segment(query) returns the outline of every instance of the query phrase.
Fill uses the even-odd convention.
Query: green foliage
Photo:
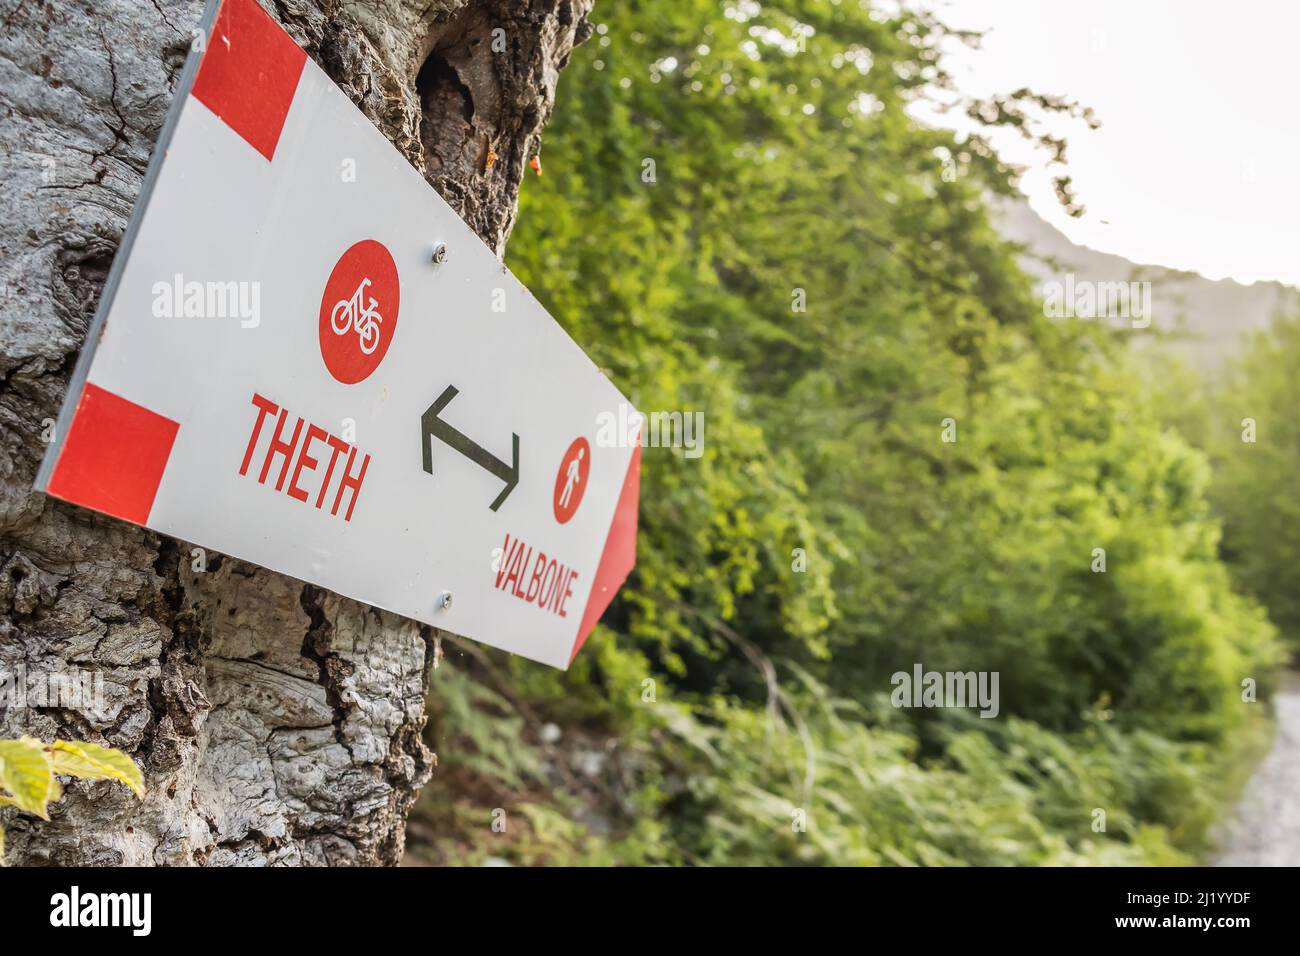
[[[135,764],[122,752],[90,743],[57,740],[48,745],[28,736],[16,740],[0,739],[0,807],[10,806],[48,820],[48,804],[61,799],[62,791],[57,777],[62,776],[84,779],[105,779],[116,780],[126,785],[141,799],[144,795],[143,777]],[[4,863],[3,828],[0,828],[0,866]]]
[[[58,797],[58,785],[52,771],[49,753],[39,741],[26,737],[16,740],[0,740],[0,799],[4,805],[13,806],[48,820],[46,808],[49,801]]]
[[[913,121],[908,105],[946,85],[937,54],[948,33],[928,15],[864,5],[659,0],[597,7],[598,31],[566,68],[545,142],[545,176],[525,181],[509,264],[640,409],[705,412],[705,456],[688,460],[679,449],[645,449],[637,570],[566,675],[492,656],[448,657],[433,686],[446,700],[431,741],[444,760],[422,803],[443,840],[438,859],[671,863],[1178,863],[1200,853],[1227,774],[1223,740],[1258,732],[1238,694],[1241,678],[1266,676],[1279,652],[1262,610],[1235,592],[1218,556],[1218,525],[1209,512],[1207,461],[1167,424],[1113,331],[1085,322],[1048,319],[984,208],[987,193],[1009,191],[1012,179],[979,136],[962,141]],[[887,706],[890,675],[920,662],[929,670],[999,671],[1003,715],[995,721],[931,711],[913,719]],[[1074,108],[1027,93],[973,112],[1029,130],[1034,110]],[[484,807],[509,809],[513,836],[490,832]],[[576,753],[606,754],[599,773],[575,771]],[[547,721],[564,728],[559,744],[540,737]],[[804,810],[807,832],[792,831],[792,811]],[[1094,809],[1106,810],[1107,830],[1092,830]],[[1106,573],[1092,570],[1096,548],[1106,551]],[[957,441],[941,440],[945,420],[955,423]]]
[[[1240,358],[1230,368],[1222,382],[1210,384],[1210,393],[1200,405],[1200,431],[1214,460],[1216,476],[1211,498],[1216,511],[1224,519],[1222,552],[1241,588],[1264,603],[1293,653],[1300,652],[1300,590],[1295,586],[1294,569],[1300,561],[1300,499],[1294,491],[1300,470],[1300,381],[1294,372],[1300,363],[1300,316],[1279,316],[1268,331],[1258,333]],[[1246,418],[1253,420],[1253,436],[1248,435]]]
[[[805,672],[794,671],[774,710],[724,697],[659,702],[636,708],[643,725],[606,739],[572,725],[561,748],[540,742],[535,724],[513,740],[538,773],[518,785],[479,776],[467,786],[461,754],[474,753],[483,724],[441,738],[454,755],[422,797],[423,811],[442,838],[434,860],[477,864],[495,858],[520,864],[659,865],[1068,865],[1187,864],[1206,847],[1206,833],[1228,791],[1207,745],[1176,743],[1148,731],[1121,732],[1105,711],[1093,711],[1083,729],[1065,736],[1025,720],[992,721],[949,712],[933,730],[944,746],[927,758],[917,729],[878,695],[861,702],[836,696]],[[605,752],[609,767],[594,777],[565,764],[565,753]],[[462,668],[444,663],[437,686],[452,694],[476,678]],[[504,832],[490,830],[488,807],[508,807],[509,823]],[[1251,726],[1248,737],[1259,738],[1263,728]]]

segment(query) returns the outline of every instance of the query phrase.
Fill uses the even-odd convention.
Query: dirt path
[[[1215,864],[1221,866],[1300,866],[1300,674],[1290,673],[1284,680],[1276,700],[1277,733],[1271,751],[1252,776],[1235,811],[1234,818],[1225,830],[1224,850]]]

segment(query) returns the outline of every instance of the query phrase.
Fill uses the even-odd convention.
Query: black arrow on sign
[[[431,439],[435,437],[455,450],[505,482],[505,486],[489,508],[496,512],[519,482],[519,435],[513,434],[513,460],[509,466],[438,417],[440,413],[459,392],[455,386],[449,385],[421,416],[421,433],[423,470],[432,475],[433,471],[432,446]]]

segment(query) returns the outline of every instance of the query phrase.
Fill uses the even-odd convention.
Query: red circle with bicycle
[[[320,306],[318,333],[322,358],[331,375],[342,384],[356,384],[372,374],[384,357],[393,339],[400,302],[400,286],[396,264],[384,244],[368,238],[356,243],[346,250],[335,265],[326,283]]]

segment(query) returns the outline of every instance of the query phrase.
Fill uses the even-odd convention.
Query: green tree
[[[1204,404],[1208,424],[1206,431],[1217,471],[1211,499],[1224,524],[1222,551],[1242,589],[1256,596],[1265,606],[1293,652],[1300,651],[1300,591],[1295,587],[1294,570],[1300,560],[1300,498],[1294,493],[1300,468],[1300,382],[1295,373],[1300,357],[1300,316],[1282,316],[1266,331],[1257,334]]]
[[[1208,509],[1206,460],[1164,422],[1116,334],[1089,322],[1049,320],[986,211],[987,193],[1011,191],[1015,179],[978,136],[963,140],[915,121],[911,105],[949,90],[938,49],[951,35],[928,14],[864,4],[677,1],[609,5],[566,73],[544,149],[544,176],[526,181],[509,264],[641,409],[705,412],[705,455],[645,449],[637,570],[570,672],[560,677],[484,655],[456,659],[442,678],[452,691],[434,732],[449,769],[437,786],[528,795],[530,842],[518,858],[685,862],[957,863],[1178,862],[1199,851],[1221,791],[1224,736],[1250,726],[1238,685],[1276,661],[1272,629],[1258,608],[1235,592],[1218,555],[1218,526]],[[940,712],[908,714],[889,707],[890,675],[920,662],[929,669],[1001,673],[1001,720]],[[561,752],[537,734],[545,718],[582,741],[605,734],[620,769],[614,795],[575,780],[546,783]],[[1036,111],[1076,108],[1024,92],[991,104],[964,104],[978,116],[1033,132]],[[509,780],[481,755],[532,746],[535,771],[512,757]],[[469,716],[484,709],[525,716],[522,728],[503,733]],[[604,838],[573,821],[613,817]],[[1095,808],[1107,807],[1107,829],[1091,827]]]

